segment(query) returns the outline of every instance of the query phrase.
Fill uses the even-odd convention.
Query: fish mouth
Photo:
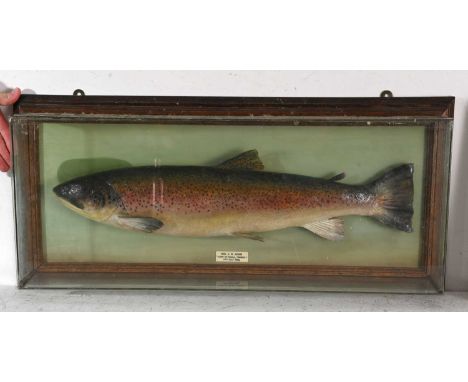
[[[80,201],[76,199],[72,198],[70,198],[68,194],[66,188],[65,190],[63,186],[59,185],[55,187],[54,187],[52,191],[53,191],[55,195],[59,198],[60,201],[70,208],[72,206],[80,210],[84,210],[84,204]]]
[[[61,197],[62,195],[62,189],[60,185],[56,186],[52,189],[52,190],[57,197]]]
[[[72,203],[72,202],[62,197],[57,195],[58,200],[66,207],[71,210],[81,215],[85,215],[84,208],[83,204],[76,202],[77,203]]]
[[[73,209],[84,210],[84,206],[83,203],[75,199],[68,198],[64,196],[60,188],[54,187],[53,191],[59,200],[68,207]]]

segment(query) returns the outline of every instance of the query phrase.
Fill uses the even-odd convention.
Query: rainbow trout
[[[413,164],[405,164],[390,170],[380,178],[366,185],[348,185],[338,182],[344,178],[344,173],[329,179],[324,179],[298,175],[262,171],[263,167],[256,150],[250,150],[214,167],[196,166],[149,166],[112,170],[74,179],[55,187],[53,191],[67,207],[77,213],[95,221],[126,229],[150,233],[194,237],[235,236],[262,240],[258,233],[292,227],[302,227],[326,239],[339,240],[344,237],[343,216],[352,215],[370,216],[391,227],[406,232],[412,232],[413,198]]]

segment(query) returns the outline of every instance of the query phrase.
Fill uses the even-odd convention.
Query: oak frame
[[[95,279],[110,273],[119,277],[154,276],[164,278],[220,279],[239,278],[253,280],[286,280],[313,283],[315,279],[326,279],[331,282],[343,283],[351,277],[353,281],[371,285],[377,280],[384,285],[391,286],[406,280],[423,285],[421,291],[444,291],[444,272],[445,233],[440,230],[444,229],[447,216],[447,183],[441,181],[444,177],[445,166],[450,157],[451,128],[447,122],[453,120],[454,97],[400,98],[248,98],[226,97],[135,97],[23,95],[15,105],[12,119],[14,160],[14,180],[16,204],[18,265],[18,286],[23,287],[41,287],[44,283],[33,283],[34,279],[61,278],[68,274],[92,275]],[[289,124],[293,126],[319,121],[323,124],[354,124],[363,119],[371,123],[406,123],[412,119],[428,127],[426,135],[426,180],[423,213],[425,224],[421,263],[419,268],[347,266],[244,265],[230,264],[211,265],[195,264],[163,264],[101,263],[47,263],[42,252],[42,234],[41,223],[39,149],[38,126],[44,122],[139,123],[234,124]],[[66,287],[66,281],[55,285]],[[18,205],[27,206],[21,212]],[[96,283],[89,286],[99,287]]]

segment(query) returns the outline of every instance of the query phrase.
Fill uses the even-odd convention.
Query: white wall
[[[453,150],[447,266],[447,289],[468,289],[468,235],[464,234],[468,226],[468,204],[467,197],[468,177],[465,173],[468,169],[468,153],[464,148],[468,146],[467,120],[468,108],[468,72],[387,71],[329,72],[276,71],[264,72],[241,71],[187,72],[152,72],[130,71],[124,72],[60,71],[42,72],[0,71],[0,80],[5,86],[12,87],[17,86],[23,89],[31,89],[38,94],[71,94],[75,88],[80,88],[90,95],[183,95],[236,96],[297,96],[324,97],[345,96],[349,97],[370,96],[378,96],[381,90],[390,88],[395,96],[456,96],[455,120]],[[12,198],[10,177],[0,174],[0,284],[15,284],[15,260],[13,226]]]

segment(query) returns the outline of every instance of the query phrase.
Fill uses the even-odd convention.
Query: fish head
[[[78,214],[93,220],[101,222],[108,220],[116,210],[119,198],[112,186],[102,178],[94,176],[88,176],[74,179],[56,186],[53,190],[54,193],[65,206]]]

